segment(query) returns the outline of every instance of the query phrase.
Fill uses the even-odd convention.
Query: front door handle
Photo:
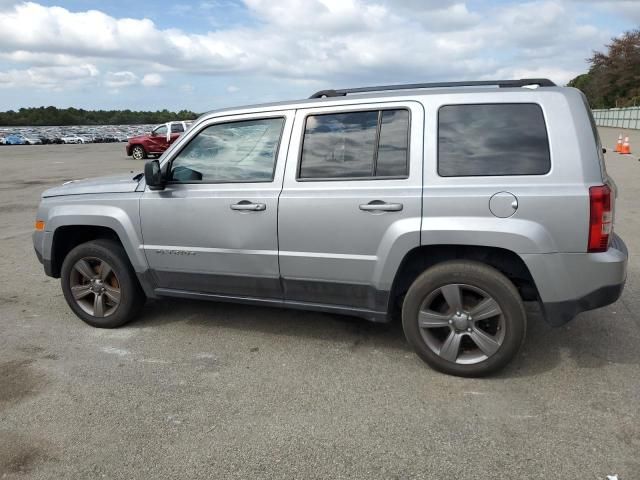
[[[266,210],[266,204],[262,203],[255,203],[245,200],[241,201],[236,204],[233,204],[229,207],[233,210],[242,211],[262,211]]]
[[[381,201],[375,200],[365,204],[359,205],[360,210],[367,211],[377,211],[381,212],[400,211],[403,209],[403,204],[399,203],[388,203]]]

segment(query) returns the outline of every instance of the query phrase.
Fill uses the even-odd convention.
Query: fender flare
[[[376,265],[373,280],[374,287],[379,290],[390,291],[400,266],[407,255],[416,247],[434,245],[451,245],[489,247],[499,248],[513,252],[524,260],[523,255],[530,254],[553,253],[558,251],[553,238],[545,227],[538,223],[529,220],[468,217],[429,217],[427,218],[407,218],[394,223],[387,231],[384,236],[377,254],[378,259],[385,259]]]
[[[50,211],[46,229],[51,233],[51,240],[45,247],[44,256],[50,258],[55,232],[58,228],[68,226],[95,226],[108,228],[114,231],[120,240],[135,271],[141,273],[147,270],[147,262],[141,248],[141,234],[139,226],[134,225],[132,220],[123,209],[115,206],[97,205],[67,205],[55,206]]]

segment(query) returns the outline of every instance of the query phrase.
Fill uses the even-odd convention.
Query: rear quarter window
[[[551,167],[548,137],[542,109],[536,104],[466,104],[441,106],[438,113],[438,174],[443,177],[464,176],[542,175],[548,173]]]

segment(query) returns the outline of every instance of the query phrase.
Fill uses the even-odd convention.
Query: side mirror
[[[150,190],[164,190],[165,184],[162,174],[161,168],[158,160],[151,160],[146,163],[144,173],[147,186],[149,186]]]

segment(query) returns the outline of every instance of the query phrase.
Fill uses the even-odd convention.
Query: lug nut
[[[452,322],[454,321],[450,319],[448,322],[450,324],[454,323]]]
[[[470,332],[473,330],[469,327],[468,329],[467,327],[467,331]]]

